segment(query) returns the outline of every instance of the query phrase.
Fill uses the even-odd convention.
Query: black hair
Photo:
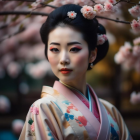
[[[106,30],[105,29],[102,25],[98,23],[97,19],[95,18],[91,20],[87,19],[82,15],[81,10],[82,7],[78,5],[70,4],[66,4],[68,5],[64,5],[56,9],[52,12],[49,15],[47,19],[40,29],[40,33],[41,37],[42,40],[45,45],[45,55],[48,60],[47,54],[48,40],[49,33],[59,25],[62,23],[66,25],[68,25],[81,32],[83,36],[83,39],[87,42],[89,51],[89,55],[92,49],[93,50],[97,47],[97,56],[93,63],[93,65],[94,65],[102,59],[104,58],[107,53],[109,47],[109,43],[107,40],[103,45],[99,45],[97,46],[97,34],[106,34]],[[76,18],[72,19],[67,16],[67,14],[69,11],[73,11],[77,13],[77,14]],[[89,63],[88,70],[91,69]]]

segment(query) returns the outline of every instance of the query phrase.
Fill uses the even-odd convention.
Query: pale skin
[[[57,27],[49,33],[48,42],[48,48],[47,52],[48,58],[49,61],[53,72],[59,79],[61,81],[66,84],[75,88],[81,92],[85,95],[86,93],[86,74],[88,66],[88,64],[93,62],[96,58],[97,54],[97,49],[93,50],[89,57],[89,52],[87,43],[86,42],[83,38],[81,32],[78,31],[68,26],[64,27],[57,26],[59,27]],[[60,70],[60,69],[64,68],[67,68],[72,70],[70,73],[66,74],[62,74]]]

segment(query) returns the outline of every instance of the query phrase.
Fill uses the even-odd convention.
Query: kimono
[[[91,87],[91,86],[87,84],[87,97],[85,96],[77,90],[62,83],[56,80],[53,87],[43,86],[41,96],[42,98],[34,102],[31,106],[26,117],[26,120],[22,131],[19,140],[133,140],[127,128],[121,115],[117,109],[113,105],[106,101],[98,98],[95,92]]]

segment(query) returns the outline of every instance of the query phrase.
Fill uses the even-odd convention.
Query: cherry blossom
[[[15,119],[12,123],[12,128],[13,132],[19,135],[21,133],[24,123],[24,121],[20,119]]]
[[[91,6],[89,6],[86,5],[82,7],[81,12],[85,18],[89,19],[93,19],[96,15],[96,10],[95,12]]]
[[[114,12],[114,5],[113,7],[112,3],[108,2],[106,2],[105,1],[104,6],[105,11]]]
[[[140,17],[140,6],[138,5],[134,6],[132,8],[128,9],[129,13],[133,16],[136,17]]]
[[[131,54],[132,47],[130,43],[129,42],[125,42],[124,46],[122,46],[119,50],[125,58],[126,58],[130,57],[132,53]]]
[[[29,63],[27,64],[25,70],[26,68],[26,73],[33,77],[33,78],[38,79],[43,78],[48,72],[51,76],[52,74],[52,73],[50,65],[46,60],[43,60],[35,64],[31,63]]]
[[[77,13],[73,12],[75,11],[71,11],[66,14],[70,17],[69,18],[73,19],[76,18]]]
[[[140,92],[138,93],[137,93],[134,91],[133,91],[130,96],[130,101],[132,104],[136,104],[140,103]]]
[[[114,4],[116,3],[116,0],[107,0],[107,2]]]
[[[140,56],[140,46],[134,46],[133,49],[133,55],[136,56]]]
[[[137,38],[133,40],[134,45],[140,45],[140,37]]]
[[[131,24],[132,29],[137,32],[140,32],[140,21],[137,21],[134,19]]]
[[[11,106],[10,101],[6,96],[2,95],[0,95],[0,113],[8,113],[10,110]]]
[[[11,62],[7,67],[7,71],[8,73],[11,77],[16,78],[20,72],[21,71],[21,67],[20,64],[19,64],[16,62]]]
[[[114,61],[118,64],[120,64],[124,62],[125,60],[125,59],[122,54],[123,53],[118,53],[120,52],[116,53],[114,57]]]
[[[104,12],[104,9],[102,5],[101,4],[97,4],[94,6],[94,10],[98,13],[100,13]]]
[[[103,34],[99,35],[98,36],[97,41],[97,45],[101,45],[107,40],[107,36],[105,34],[101,35]]]

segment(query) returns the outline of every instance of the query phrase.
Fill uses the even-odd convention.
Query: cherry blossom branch
[[[95,4],[99,4],[94,1],[95,0],[90,0]]]
[[[4,1],[17,1],[30,2],[35,2],[37,0],[1,0]]]
[[[39,3],[43,6],[47,6],[55,9],[59,7],[57,7],[52,5],[41,3]]]
[[[0,15],[29,15],[27,14],[34,15],[46,16],[50,15],[47,13],[39,12],[25,11],[2,11],[4,12],[0,12]]]
[[[105,17],[100,16],[96,16],[96,18],[99,18],[108,20],[121,23],[127,24],[131,24],[131,22],[127,21],[123,21],[112,19]]]
[[[113,3],[114,6],[121,2],[125,2],[129,4],[131,4],[140,5],[139,3],[134,2],[130,2],[130,0],[121,0],[117,1],[114,5]],[[90,0],[95,4],[99,4],[100,3],[96,3],[94,0]]]
[[[131,4],[133,4],[140,5],[140,4],[135,2],[131,2],[128,0],[120,0],[114,4],[112,5],[116,5],[121,2],[125,2]]]
[[[1,39],[0,38],[0,43],[5,40],[11,37],[24,31],[25,29],[25,27],[23,27],[14,33],[5,37]]]
[[[5,12],[0,12],[0,15],[15,15],[13,14],[20,15],[29,15],[27,14],[34,15],[47,16],[50,14],[46,13],[38,12],[24,11],[3,11]],[[127,21],[123,21],[112,19],[105,17],[99,16],[95,16],[98,18],[104,19],[112,21],[126,24],[130,24],[132,22]]]

